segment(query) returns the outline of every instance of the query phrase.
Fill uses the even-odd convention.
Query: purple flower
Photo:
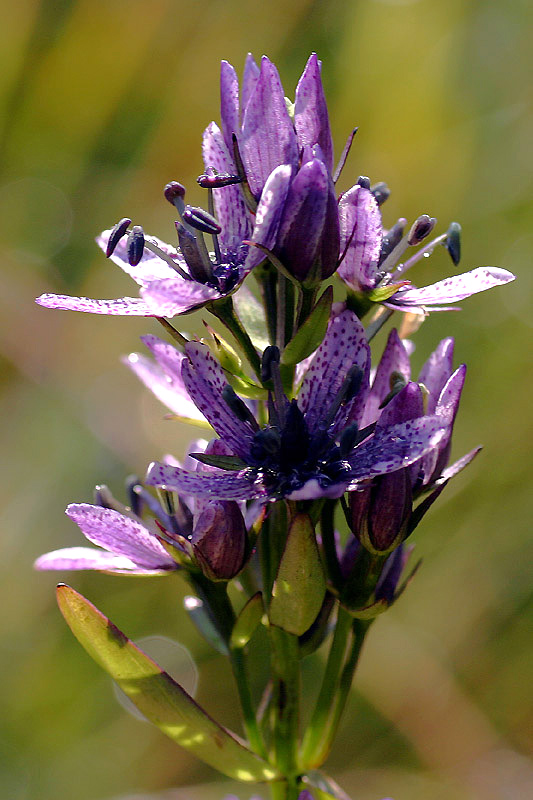
[[[268,249],[274,246],[289,183],[290,168],[281,166],[271,174],[266,182],[258,205],[253,224],[244,205],[236,199],[233,185],[212,191],[227,192],[214,197],[221,222],[219,234],[213,234],[215,249],[213,253],[208,254],[201,230],[191,231],[184,209],[183,217],[184,223],[178,223],[179,250],[153,237],[145,237],[142,257],[132,265],[131,253],[125,233],[114,245],[110,258],[140,285],[140,298],[125,297],[114,300],[102,300],[43,293],[36,302],[45,307],[102,314],[168,317],[186,313],[231,294],[241,285],[247,275],[264,257],[258,249],[250,247],[244,240],[248,237]],[[106,253],[113,229],[102,233],[97,239],[97,243]],[[212,135],[209,146],[213,150],[216,136]],[[200,215],[188,214],[196,220]]]
[[[347,489],[354,489],[363,481],[413,463],[439,444],[446,433],[446,427],[441,418],[433,415],[378,429],[358,432],[357,425],[361,418],[368,389],[369,351],[362,326],[353,312],[345,311],[331,319],[325,339],[316,352],[305,374],[297,399],[288,400],[281,387],[278,348],[269,348],[268,357],[263,359],[269,373],[263,377],[273,386],[268,424],[261,429],[248,408],[229,386],[223,371],[204,345],[190,342],[186,347],[187,360],[182,365],[182,377],[189,395],[210,423],[233,456],[232,472],[219,470],[217,474],[201,475],[159,463],[151,464],[146,483],[201,497],[242,500],[249,499],[271,500],[286,497],[293,499],[311,499],[319,497],[339,497]]]
[[[432,253],[437,244],[446,245],[450,250],[450,238],[456,245],[458,225],[453,222],[448,233],[440,236],[428,243],[403,263],[398,263],[408,247],[419,244],[431,231],[437,221],[424,215],[417,220],[408,233],[404,234],[405,220],[401,220],[387,233],[383,229],[379,207],[370,189],[357,184],[340,197],[339,206],[341,253],[338,273],[354,294],[371,302],[382,302],[393,310],[421,313],[425,313],[429,310],[443,310],[440,305],[458,302],[476,293],[514,280],[514,275],[506,270],[494,267],[483,267],[445,279],[427,287],[417,288],[404,279],[405,273],[421,258]],[[458,263],[459,253],[455,246],[452,251],[454,263]]]

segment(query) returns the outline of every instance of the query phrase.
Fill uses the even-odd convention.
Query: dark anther
[[[342,431],[339,442],[339,447],[342,459],[347,457],[353,449],[358,439],[359,429],[357,423],[353,423]]]
[[[370,179],[366,176],[359,176],[358,180],[357,181],[357,185],[358,185],[365,189],[370,190]]]
[[[110,234],[106,249],[106,256],[108,257],[112,255],[121,238],[123,237],[132,221],[131,219],[124,218],[117,222],[112,229]]]
[[[259,430],[259,426],[255,418],[244,402],[235,392],[231,386],[228,383],[222,390],[221,394],[223,399],[231,410],[239,420],[250,423],[255,430]]]
[[[133,226],[128,237],[127,248],[128,263],[132,266],[136,266],[141,260],[143,256],[145,239],[143,230],[141,226]]]
[[[183,220],[191,226],[201,231],[213,235],[218,235],[221,231],[221,227],[214,217],[202,208],[186,205],[183,214]]]
[[[261,379],[262,383],[266,383],[272,379],[272,366],[274,363],[279,364],[280,358],[280,351],[278,347],[274,345],[269,345],[263,352],[261,364]]]
[[[379,409],[383,409],[407,384],[407,379],[400,373],[396,371],[393,371],[390,377],[390,391],[379,406]]]
[[[242,182],[242,178],[240,176],[227,173],[222,173],[218,174],[214,172],[207,172],[199,176],[197,179],[198,184],[203,188],[219,188],[240,183]]]
[[[271,427],[257,432],[254,436],[254,442],[256,454],[258,455],[263,453],[271,456],[276,454],[279,452],[281,444],[281,437],[279,431],[275,428]]]
[[[423,214],[415,221],[409,233],[408,244],[412,246],[420,243],[431,233],[437,221],[436,218],[430,218],[427,214]]]
[[[461,228],[460,224],[456,222],[452,222],[448,229],[445,245],[452,260],[455,266],[459,264],[461,256]]]
[[[378,205],[381,206],[389,197],[391,192],[387,184],[383,182],[379,182],[371,186],[370,190],[374,197]]]
[[[196,237],[177,220],[176,225],[180,250],[187,264],[191,277],[198,282],[206,284],[213,281],[212,269],[209,264],[206,264],[199,249]]]
[[[183,201],[186,191],[183,185],[176,181],[171,181],[165,186],[164,191],[164,195],[168,202],[173,205],[176,205],[176,200],[180,199]]]
[[[400,242],[403,236],[406,221],[404,219],[400,219],[391,227],[383,238],[379,261],[378,265],[382,263]]]

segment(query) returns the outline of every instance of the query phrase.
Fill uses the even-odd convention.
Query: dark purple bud
[[[237,503],[233,501],[220,501],[207,504],[198,517],[190,540],[199,565],[206,576],[215,580],[228,580],[232,578],[242,569],[246,550],[247,537],[244,519]]]
[[[406,223],[406,219],[400,218],[388,231],[383,238],[379,261],[379,265],[383,262],[399,243],[403,236]]]
[[[106,257],[110,257],[113,253],[120,240],[125,234],[132,220],[128,218],[124,218],[117,222],[111,231],[106,249]]]
[[[437,221],[436,218],[430,218],[427,214],[423,214],[413,224],[409,233],[408,244],[411,246],[417,245],[423,241],[432,231]]]
[[[246,404],[235,392],[231,386],[228,383],[222,390],[221,394],[223,399],[238,419],[243,422],[248,422],[255,430],[259,430],[259,426],[254,416]]]
[[[198,184],[203,188],[219,188],[240,183],[242,182],[242,178],[240,176],[227,173],[218,173],[214,172],[207,172],[199,176],[197,179]]]
[[[186,191],[183,185],[176,181],[171,181],[165,186],[164,191],[164,195],[167,200],[170,204],[175,206],[178,200],[184,201]]]
[[[378,205],[380,206],[389,198],[391,191],[385,182],[380,182],[373,185],[370,190],[374,197]]]
[[[370,190],[370,179],[366,176],[359,176],[358,181],[357,179],[357,184],[365,189]]]
[[[214,217],[202,208],[186,205],[183,214],[183,220],[191,226],[203,232],[213,235],[218,235],[221,231],[221,227]]]
[[[412,548],[401,545],[390,554],[384,565],[382,572],[375,589],[375,601],[385,600],[389,605],[393,603],[397,596],[398,585]]]
[[[376,477],[371,487],[366,488],[359,492],[351,492],[349,502],[352,532],[366,549],[375,553],[385,553],[397,546],[407,536],[407,526],[412,509],[411,477],[409,469],[401,469],[394,472]]]
[[[212,270],[206,264],[198,246],[196,238],[187,228],[179,222],[175,222],[176,226],[180,250],[187,264],[191,277],[200,283],[205,284],[213,280]]]
[[[262,354],[261,369],[261,380],[264,384],[272,379],[272,366],[274,363],[279,365],[280,359],[280,351],[278,347],[274,345],[267,346]]]
[[[143,228],[140,226],[133,226],[129,234],[127,244],[127,251],[128,263],[132,266],[136,266],[141,260],[143,256],[145,240]]]
[[[452,222],[448,229],[445,245],[453,262],[456,266],[459,264],[461,256],[461,228],[460,224],[456,222]]]

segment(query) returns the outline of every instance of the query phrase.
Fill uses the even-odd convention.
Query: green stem
[[[273,699],[272,703],[274,759],[275,765],[286,778],[294,778],[298,772],[299,716],[300,676],[299,651],[298,637],[270,624],[269,635],[271,650],[271,661],[273,684]]]
[[[257,377],[260,377],[261,369],[261,360],[249,336],[235,312],[231,297],[227,297],[220,300],[214,301],[207,306],[208,310],[221,321],[232,334],[241,347]]]
[[[274,781],[269,784],[272,800],[297,800],[300,790],[300,784],[299,777],[295,777],[279,781]]]
[[[317,755],[321,749],[321,743],[336,696],[352,626],[353,618],[343,607],[339,606],[336,626],[320,691],[313,714],[304,736],[300,756],[300,762],[304,770],[318,764]]]
[[[299,292],[296,324],[294,333],[300,328],[309,315],[313,307],[317,291],[316,287],[314,288],[308,288],[300,285]]]
[[[350,653],[341,674],[337,693],[329,716],[321,732],[321,736],[313,753],[311,764],[318,766],[324,762],[329,754],[344,711],[352,683],[354,673],[357,666],[363,643],[371,621],[356,620],[353,621],[352,641]]]
[[[277,332],[277,284],[278,276],[276,271],[270,264],[253,269],[255,276],[260,286],[269,338],[270,345],[276,344]]]
[[[334,519],[336,504],[336,500],[326,500],[323,506],[320,518],[322,548],[326,565],[328,577],[334,587],[338,589],[342,584],[342,575],[337,552],[335,540]]]
[[[244,651],[241,649],[230,648],[230,656],[233,672],[237,687],[242,711],[244,728],[251,748],[260,756],[266,759],[267,755],[263,739],[261,735],[254,708],[249,684]]]

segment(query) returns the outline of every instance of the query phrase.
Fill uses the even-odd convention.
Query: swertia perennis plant
[[[95,504],[71,504],[66,511],[96,548],[74,547],[46,554],[37,560],[37,569],[73,570],[92,569],[123,574],[164,575],[179,570],[198,598],[188,608],[201,634],[230,659],[241,703],[245,741],[213,720],[190,696],[81,595],[62,583],[57,590],[60,608],[71,629],[92,657],[107,670],[141,711],[175,741],[230,778],[269,784],[276,799],[343,794],[319,769],[332,747],[364,639],[373,620],[393,603],[408,583],[404,573],[411,549],[405,542],[450,480],[476,456],[478,447],[450,465],[451,435],[465,377],[465,366],[453,367],[453,339],[445,338],[428,358],[416,380],[411,374],[407,335],[428,312],[515,278],[503,269],[484,267],[417,289],[405,276],[409,268],[442,244],[456,266],[460,259],[460,226],[453,222],[445,233],[429,239],[437,220],[424,214],[409,226],[404,218],[384,229],[380,208],[389,195],[387,186],[364,177],[339,197],[334,187],[349,155],[352,133],[336,166],[318,59],[312,54],[300,79],[293,103],[286,98],[275,66],[264,56],[259,67],[248,55],[241,88],[232,65],[221,63],[221,126],[211,122],[203,135],[204,172],[197,181],[207,192],[207,210],[187,204],[185,187],[174,181],[165,186],[165,197],[178,212],[176,245],[165,244],[125,218],[98,238],[98,245],[140,286],[140,297],[101,300],[45,294],[36,302],[51,308],[157,318],[174,344],[150,334],[142,338],[152,357],[133,353],[125,362],[177,417],[212,429],[216,438],[192,445],[183,465],[170,459],[150,464],[145,481],[128,481],[129,506],[121,505],[105,487],[97,487]],[[329,651],[314,709],[302,720],[300,662],[322,646]],[[201,309],[218,318],[231,334],[231,343],[209,327],[209,340],[190,340],[166,319]],[[269,642],[270,675],[259,698],[251,690],[247,657],[261,633]],[[394,312],[405,314],[399,331],[392,328],[377,367],[372,370],[369,342]],[[333,304],[333,285],[342,299]]]

